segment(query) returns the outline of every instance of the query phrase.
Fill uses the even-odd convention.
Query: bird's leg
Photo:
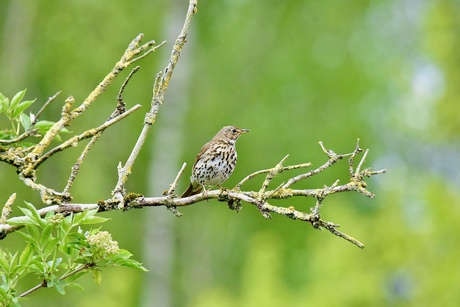
[[[227,191],[228,189],[224,187],[220,186],[222,185],[217,184],[217,187],[219,187],[220,191],[223,192]]]
[[[203,185],[202,188],[203,189],[202,194],[206,199],[208,195],[208,188],[207,190],[205,185]],[[209,201],[209,199],[206,200]]]

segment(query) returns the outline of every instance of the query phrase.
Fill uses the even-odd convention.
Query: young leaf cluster
[[[31,136],[39,137],[44,135],[52,126],[55,122],[44,120],[39,121],[34,113],[30,112],[26,115],[26,111],[37,99],[22,101],[26,92],[26,88],[25,89],[15,94],[11,100],[0,92],[0,114],[4,114],[10,122],[11,128],[0,130],[0,140],[12,140],[19,137],[23,133],[27,133]],[[23,142],[15,145],[25,147],[31,146],[31,144]],[[68,133],[69,131],[65,128],[60,131],[62,133]],[[61,139],[59,133],[56,138],[59,142]]]
[[[27,246],[20,252],[11,253],[8,251],[0,248],[0,273],[1,277],[0,292],[0,302],[6,305],[19,306],[19,300],[23,297],[42,287],[53,288],[60,294],[65,294],[65,288],[69,286],[79,288],[83,288],[75,281],[80,277],[88,273],[92,273],[95,283],[101,283],[101,273],[100,268],[111,266],[126,266],[146,270],[140,263],[130,258],[132,254],[118,247],[118,243],[114,241],[109,233],[98,228],[85,231],[81,228],[87,225],[98,224],[108,220],[96,215],[97,210],[89,210],[66,216],[60,213],[49,212],[45,217],[41,217],[33,205],[26,203],[25,208],[20,208],[25,216],[10,218],[7,223],[14,225],[24,225],[23,231],[17,231],[25,240]],[[21,280],[35,276],[40,283],[35,287],[21,294],[18,290]]]

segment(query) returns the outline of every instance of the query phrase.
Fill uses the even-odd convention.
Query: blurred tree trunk
[[[12,1],[9,6],[5,3],[0,3],[0,10],[7,10],[3,14],[5,17],[3,28],[0,34],[0,60],[0,78],[2,89],[6,95],[13,95],[16,90],[25,88],[31,85],[27,84],[28,67],[30,66],[29,60],[31,55],[30,42],[37,9],[37,2]]]
[[[190,45],[181,57],[180,63],[177,67],[167,95],[167,101],[163,107],[157,123],[154,128],[154,137],[151,142],[151,158],[149,168],[149,176],[148,180],[150,189],[146,195],[160,195],[166,190],[174,179],[182,163],[180,160],[182,149],[185,118],[188,105],[188,90]],[[164,307],[173,305],[172,294],[173,264],[175,260],[174,241],[174,231],[172,227],[172,213],[166,210],[146,210],[147,216],[144,241],[144,264],[149,270],[142,285],[142,306],[153,306]],[[171,5],[166,20],[164,37],[168,40],[167,46],[171,46],[183,23],[185,5],[182,1],[174,1]],[[166,63],[166,57],[162,63]],[[181,190],[176,192],[180,194]]]

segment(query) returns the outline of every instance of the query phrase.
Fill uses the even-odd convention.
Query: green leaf
[[[95,216],[98,210],[99,209],[92,209],[90,210],[86,210],[83,212],[82,213],[83,218],[85,218]]]
[[[100,285],[102,281],[102,276],[100,270],[99,270],[96,268],[92,270],[93,274],[93,279],[96,284]]]
[[[68,129],[64,127],[62,128],[61,128],[59,132],[62,133],[70,133],[72,132],[68,130]]]
[[[0,112],[2,112],[6,113],[9,107],[9,99],[6,97],[1,93],[0,94]]]
[[[50,275],[48,279],[47,277],[47,287],[49,288],[53,287],[61,294],[65,294],[64,288],[65,284],[66,283],[60,280],[54,275]]]
[[[69,223],[71,226],[72,227],[78,226],[83,218],[85,218],[86,215],[88,211],[86,210],[82,211],[84,212],[76,213],[72,213],[68,216],[66,218]]]
[[[50,218],[50,217],[55,215],[55,212],[51,211],[50,211],[48,212],[47,212],[43,218],[46,219]]]
[[[106,218],[105,218],[98,216],[93,216],[85,219],[81,222],[82,225],[91,224],[97,224],[105,222],[110,219]]]
[[[25,240],[27,242],[35,242],[35,240],[30,234],[23,231],[18,231],[15,233],[17,233],[22,236]]]
[[[84,211],[86,212],[85,215],[82,215],[82,219],[80,223],[81,225],[94,224],[102,223],[108,220],[110,220],[109,219],[98,216],[96,216],[98,209],[91,209],[93,210]]]
[[[69,276],[65,279],[69,286],[71,283],[82,276],[87,274],[89,270],[87,269],[85,269]]]
[[[55,122],[43,120],[44,121],[38,121],[34,126],[34,128],[38,129],[39,134],[43,135],[47,133],[55,123]]]
[[[9,257],[9,253],[3,252],[0,248],[0,269],[5,272],[9,271],[9,263],[8,261]]]
[[[21,91],[15,94],[15,95],[12,99],[10,103],[9,110],[7,111],[11,114],[12,114],[18,105],[19,103],[23,98],[25,94],[27,89],[25,89]]]
[[[17,257],[18,253],[18,252],[13,253],[15,254],[10,254],[9,257],[9,265],[8,263],[10,270],[9,268],[10,275],[11,273],[14,274],[15,272],[15,268],[17,267],[16,262]]]
[[[118,258],[129,258],[134,255],[128,251],[124,249],[120,249],[116,256]]]
[[[18,104],[15,109],[14,109],[12,113],[12,117],[15,118],[19,116],[21,114],[31,105],[35,102],[35,98],[34,100],[30,100],[24,101]]]
[[[56,257],[55,266],[55,267],[59,266],[62,262],[63,258],[61,257],[57,258]]]
[[[55,289],[62,295],[65,295],[65,291],[63,285],[62,287],[61,283],[56,281],[56,283],[54,285]]]
[[[87,264],[89,260],[85,258],[78,258],[74,260],[75,263],[82,264]]]
[[[83,286],[82,285],[77,283],[72,282],[70,283],[69,283],[66,285],[80,290],[84,290]]]
[[[34,221],[34,220],[27,216],[21,216],[17,217],[13,217],[8,219],[7,222],[8,224],[15,225],[23,225],[30,224],[37,225]]]
[[[30,261],[31,261],[33,254],[33,250],[30,243],[28,243],[22,252],[19,259],[19,265],[22,266],[27,266]]]
[[[46,222],[43,220],[37,210],[31,203],[25,202],[26,208],[19,207],[19,208],[24,214],[32,219],[36,225],[43,227],[41,228],[45,227]]]
[[[9,130],[4,130],[0,131],[0,139],[3,140],[8,140],[12,139],[16,137],[16,135],[13,131]]]
[[[48,223],[42,231],[40,238],[40,245],[43,246],[44,246],[46,242],[52,239],[54,239],[51,235],[52,231],[54,227],[55,226],[50,223]]]
[[[7,290],[2,287],[0,287],[0,297],[4,299],[2,300],[0,300],[1,301],[5,301],[6,303],[7,291]]]
[[[143,267],[141,263],[135,260],[129,258],[133,255],[129,251],[122,249],[121,248],[117,254],[112,256],[107,259],[107,265],[114,266],[124,266],[139,269],[145,271],[149,271],[144,267]]]
[[[30,127],[32,122],[30,117],[27,115],[23,113],[21,113],[20,116],[20,122],[24,130],[27,131]]]
[[[56,261],[48,261],[47,264],[50,269],[54,271],[58,271],[58,267],[61,263],[62,262],[62,258],[60,257],[56,259],[54,260]]]
[[[32,243],[36,246],[39,246],[40,244],[40,232],[37,226],[28,224],[29,225],[25,225],[27,231],[31,236],[33,240],[33,241],[29,242]]]
[[[139,269],[146,272],[149,271],[144,267],[141,265],[143,264],[135,260],[131,259],[123,259],[123,261],[120,261],[119,265],[133,268]]]
[[[66,234],[71,230],[72,226],[72,220],[73,214],[70,214],[70,215],[64,218],[61,222],[60,227],[62,231]]]
[[[43,248],[43,254],[46,258],[47,257],[52,254],[55,249],[58,248],[59,239],[58,238],[54,238],[48,241],[49,242],[44,243]]]
[[[30,264],[29,268],[31,272],[35,272],[40,274],[44,274],[46,270],[45,267],[44,263],[37,257],[31,261],[31,266]]]

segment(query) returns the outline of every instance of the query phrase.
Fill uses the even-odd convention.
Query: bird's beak
[[[241,134],[246,133],[251,131],[248,129],[241,129],[240,133],[243,133]]]

